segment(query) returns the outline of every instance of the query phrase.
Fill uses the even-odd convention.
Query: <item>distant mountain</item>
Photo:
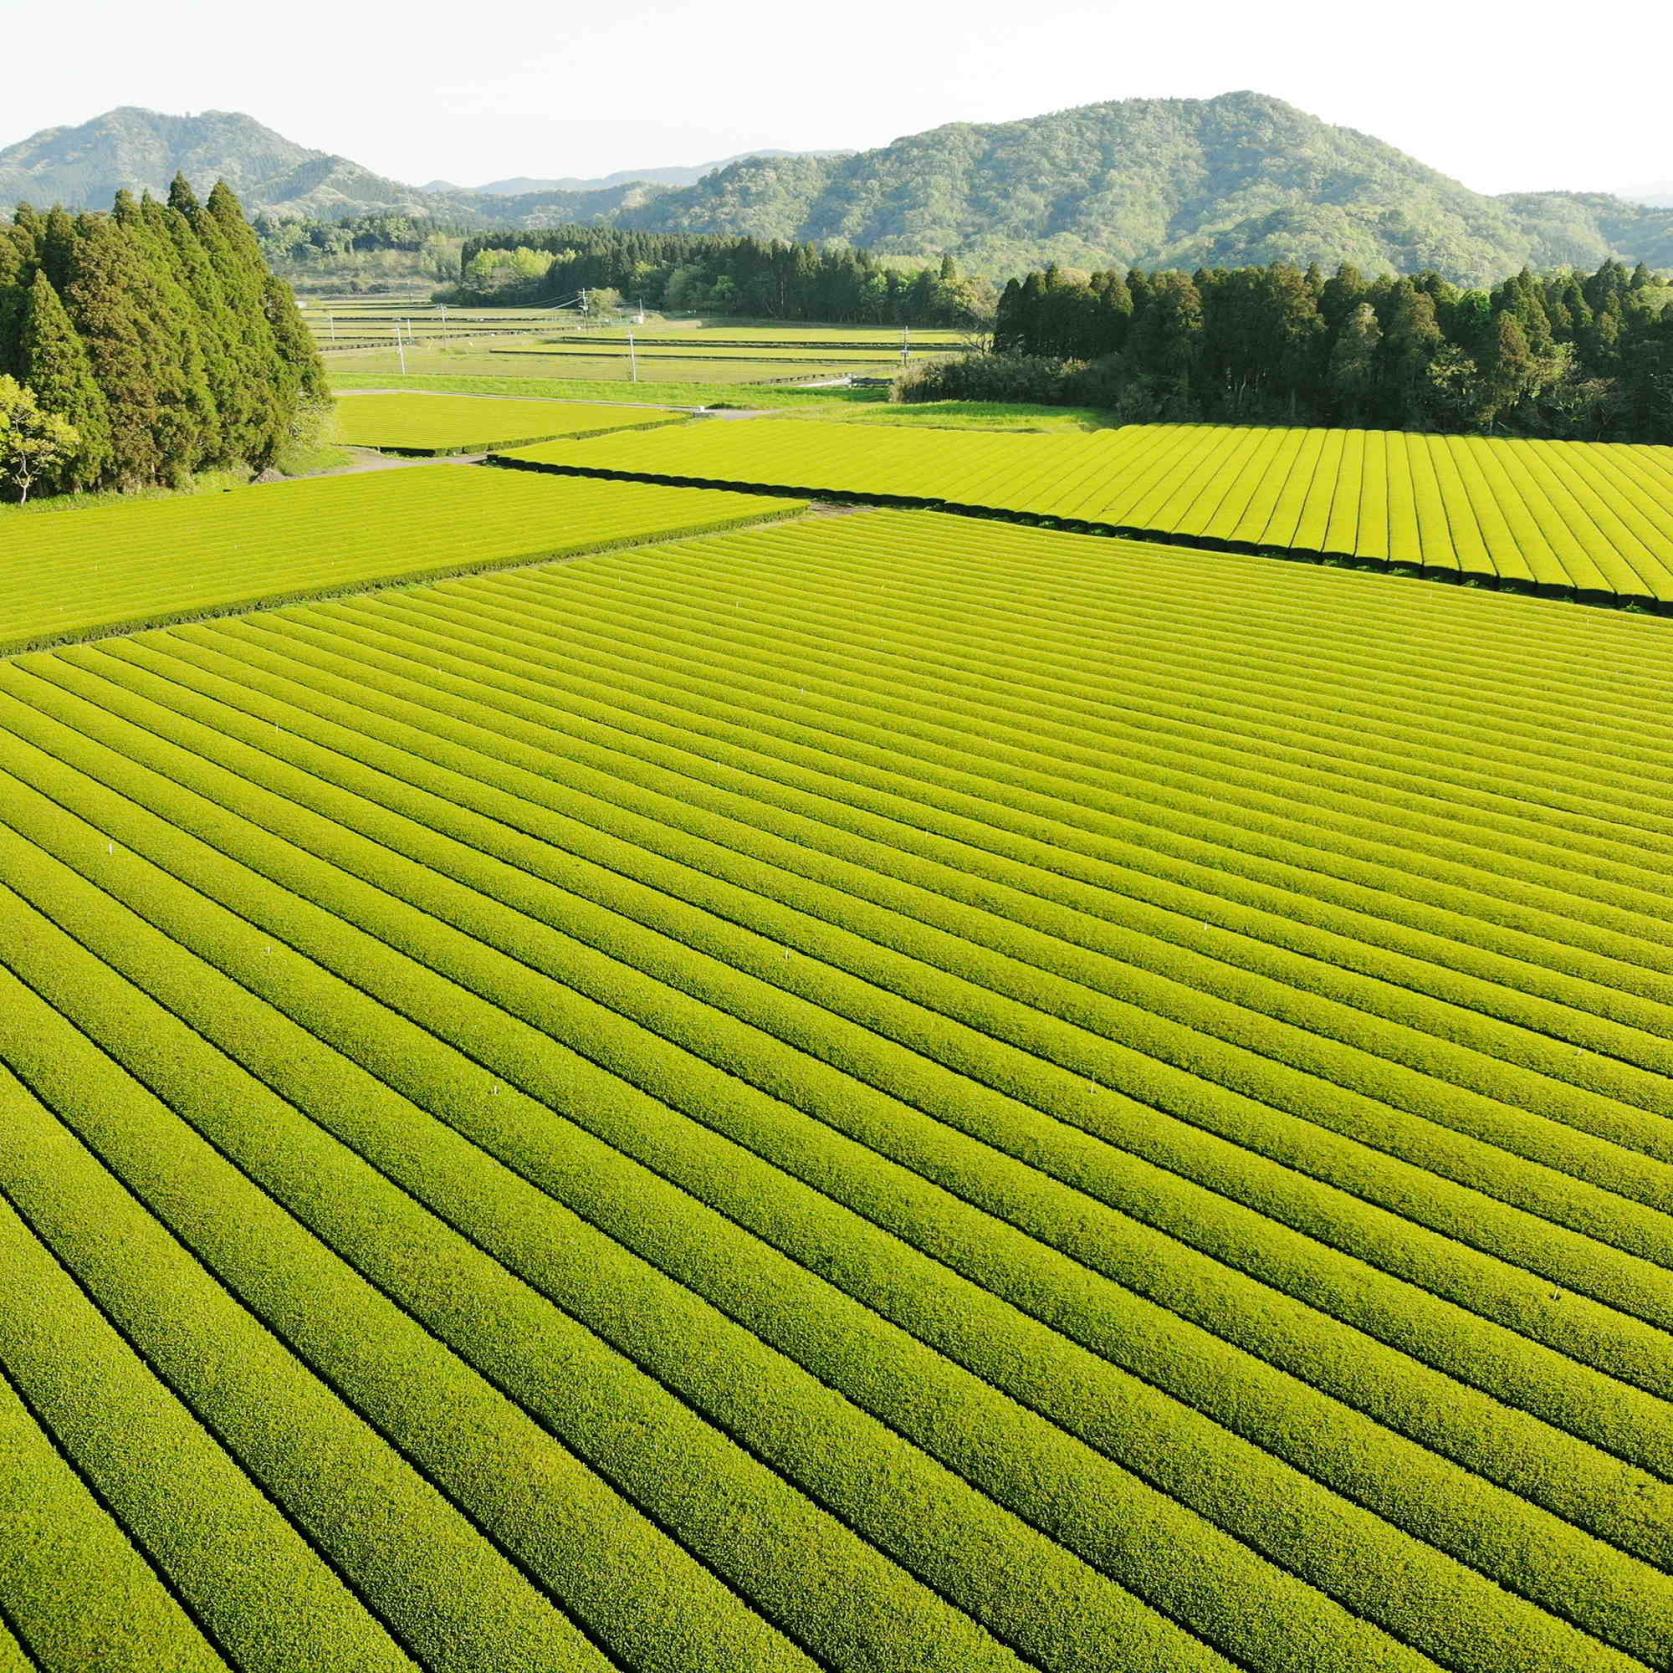
[[[747,157],[777,157],[786,152],[755,152],[705,165],[620,171],[598,179],[509,178],[471,189],[438,179],[416,187],[380,176],[349,159],[297,145],[245,114],[212,111],[193,116],[174,116],[124,106],[76,127],[47,129],[0,151],[0,206],[26,200],[42,205],[61,203],[70,208],[107,207],[118,189],[162,193],[179,169],[203,189],[226,177],[250,212],[332,219],[379,211],[432,215],[469,223],[545,226],[567,219],[603,220],[644,204],[659,190],[694,184],[706,174]]]
[[[562,178],[548,179],[517,177],[495,181],[474,188],[474,193],[486,196],[525,196],[552,193],[583,193],[643,183],[673,187],[692,186],[708,174],[745,160],[772,159],[801,155],[824,157],[839,155],[834,153],[796,153],[774,148],[744,153],[700,165],[686,166],[665,166],[619,171],[597,178]],[[458,192],[461,188],[434,183],[430,189]]]
[[[1125,100],[996,125],[955,124],[836,158],[793,157],[740,162],[620,216],[623,223],[648,229],[840,240],[906,256],[954,251],[968,266],[1004,273],[1055,261],[1080,267],[1237,265],[1282,259],[1331,266],[1346,259],[1369,271],[1436,269],[1462,282],[1482,283],[1528,266],[1595,265],[1609,255],[1673,265],[1673,215],[1609,197],[1538,193],[1499,199],[1478,194],[1372,137],[1328,124],[1272,97],[1241,91],[1206,100]]]
[[[118,189],[165,191],[175,172],[183,170],[194,186],[205,190],[224,177],[249,210],[332,218],[381,209],[428,212],[433,204],[425,193],[377,175],[349,159],[297,145],[244,114],[210,111],[193,116],[172,116],[124,106],[78,126],[47,129],[0,151],[0,205],[26,200],[45,206],[59,202],[70,208],[107,208]]]
[[[1673,207],[1673,178],[1656,184],[1625,190],[1618,195],[1630,202],[1661,207]]]
[[[225,176],[252,212],[337,218],[388,209],[474,226],[537,229],[578,221],[647,229],[836,241],[921,259],[952,251],[967,268],[1002,275],[1053,262],[1074,267],[1236,265],[1286,260],[1330,267],[1347,260],[1370,272],[1434,269],[1463,283],[1486,284],[1524,267],[1595,266],[1608,257],[1673,269],[1673,209],[1594,193],[1478,194],[1375,138],[1326,123],[1274,98],[1243,91],[1205,100],[1130,100],[1096,104],[1005,124],[945,126],[860,153],[757,153],[708,169],[625,170],[596,180],[504,179],[470,190],[438,181],[416,188],[379,176],[348,159],[298,146],[246,116],[215,111],[182,118],[124,107],[75,128],[51,129],[0,151],[0,200],[105,207],[120,186],[161,191],[179,168],[199,187]]]

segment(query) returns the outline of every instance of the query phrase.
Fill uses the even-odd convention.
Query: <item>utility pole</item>
[[[394,329],[394,333],[400,364],[400,370],[403,378],[406,374],[405,347],[400,327],[398,323]]]
[[[636,348],[633,334],[630,329],[627,336],[630,358],[630,381],[637,384]]]

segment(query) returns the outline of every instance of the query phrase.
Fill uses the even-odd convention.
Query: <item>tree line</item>
[[[991,319],[997,292],[989,280],[961,275],[951,254],[934,265],[905,269],[885,264],[867,250],[719,235],[646,233],[610,227],[566,226],[539,232],[480,233],[466,240],[461,252],[459,301],[534,306],[552,304],[584,290],[617,290],[628,302],[658,309],[792,321],[980,327]]]
[[[166,203],[121,191],[110,213],[39,212],[25,203],[0,232],[0,488],[11,498],[40,492],[179,485],[199,469],[266,466],[293,437],[306,409],[327,399],[323,368],[288,288],[270,274],[253,231],[232,191],[222,182],[200,203],[183,176],[176,177]]]
[[[353,294],[372,292],[391,286],[450,284],[457,275],[460,248],[469,230],[465,227],[396,211],[382,211],[334,220],[259,213],[251,220],[264,256],[272,269],[297,286]]]
[[[1191,420],[1299,423],[1673,442],[1673,288],[1647,271],[1608,260],[1594,273],[1519,274],[1488,290],[1461,288],[1432,273],[1369,278],[1347,265],[1330,276],[1289,264],[1196,271],[1077,273],[1050,268],[1007,283],[998,301],[992,353],[918,369],[899,391],[904,399],[975,398],[1095,405],[1112,409],[1124,420]]]

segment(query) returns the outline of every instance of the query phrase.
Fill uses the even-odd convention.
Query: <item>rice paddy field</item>
[[[1205,499],[1230,459],[1174,456],[1200,433],[1018,435],[750,419],[556,444],[557,459],[686,445],[753,492],[454,463],[0,521],[0,1673],[1666,1673],[1673,1668],[1673,1005],[1673,624],[1656,616],[1217,549],[759,492],[774,477],[847,493],[973,501],[1137,495],[1139,460]],[[1231,479],[1251,526],[1270,475],[1305,473],[1309,432],[1264,433]]]
[[[464,453],[561,436],[582,436],[680,421],[681,414],[658,414],[641,406],[459,396],[421,392],[345,394],[336,400],[337,435],[343,443],[397,453],[428,454]]]
[[[1673,448],[1642,445],[1533,441],[1381,432],[1140,424],[1078,435],[1033,435],[922,430],[909,440],[858,426],[772,421],[738,427],[694,426],[675,432],[508,450],[504,463],[686,482],[700,482],[1017,514],[1062,524],[1170,537],[1221,548],[1340,559],[1601,601],[1673,604]]]

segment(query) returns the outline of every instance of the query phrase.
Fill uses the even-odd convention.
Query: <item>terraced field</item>
[[[1664,886],[1673,851],[1673,645],[1664,622],[1390,579],[908,512],[872,511],[203,622],[0,660],[0,1432],[6,1441],[0,1620],[39,1668],[863,1670],[1270,1673],[1624,1673],[1673,1666],[1673,943]]]
[[[608,403],[571,403],[423,393],[366,393],[340,396],[335,404],[339,439],[345,444],[413,454],[457,454],[562,436],[579,437],[682,421],[683,415]]]
[[[797,509],[792,501],[763,506],[759,497],[659,487],[550,480],[513,481],[509,474],[437,465],[317,478],[216,493],[5,517],[0,523],[0,652],[319,593],[518,563],[760,519]]]
[[[1222,548],[1348,559],[1528,590],[1603,600],[1673,604],[1673,448],[1631,445],[1529,441],[1360,431],[1153,424],[1065,437],[919,431],[910,440],[854,428],[765,421],[739,431],[698,427],[683,433],[514,450],[511,462],[568,469],[605,470],[672,481],[701,481],[1008,512],[1065,523],[1179,538]]]

